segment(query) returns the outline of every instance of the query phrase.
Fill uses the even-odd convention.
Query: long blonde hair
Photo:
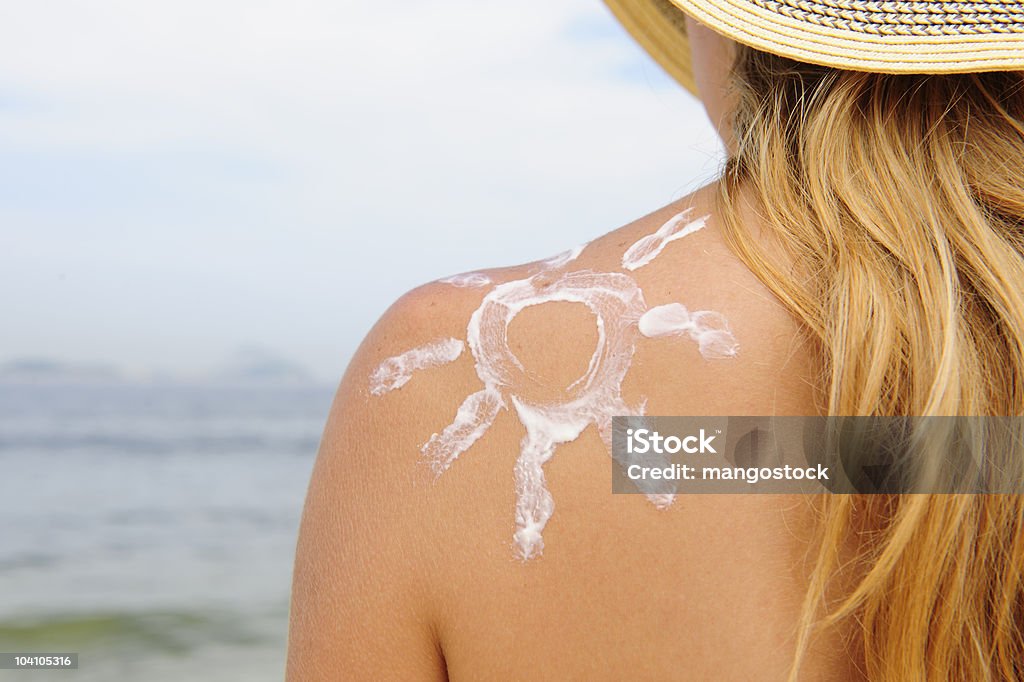
[[[726,236],[735,251],[806,327],[820,353],[824,410],[831,415],[1024,415],[1024,76],[1019,73],[900,75],[854,72],[807,65],[739,45],[733,76],[737,104],[732,124],[737,148],[727,162],[718,197]],[[824,500],[792,679],[814,630],[852,621],[867,678],[881,680],[1024,680],[1024,499],[1019,495],[952,495],[832,496]],[[739,188],[750,192],[766,230],[795,258],[789,265],[773,260],[739,220]],[[837,593],[836,576],[854,565],[858,577]],[[852,543],[855,559],[840,558],[839,548]]]

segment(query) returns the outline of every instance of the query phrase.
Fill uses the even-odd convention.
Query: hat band
[[[766,10],[798,20],[834,29],[881,35],[930,36],[1005,33],[1024,33],[1024,7],[1018,2],[959,3],[955,2],[885,2],[858,0],[749,0],[754,4]]]

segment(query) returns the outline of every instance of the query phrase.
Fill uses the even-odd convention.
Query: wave
[[[252,647],[260,647],[283,640],[287,618],[287,609],[273,612],[256,614],[226,611],[200,611],[106,612],[65,614],[0,620],[0,649],[19,651],[113,651],[134,657],[142,657],[156,653],[177,656],[187,655],[194,650],[213,644]]]
[[[68,435],[49,433],[8,435],[0,437],[0,451],[35,451],[64,452],[85,450],[124,454],[155,455],[182,453],[242,453],[307,454],[315,452],[319,443],[319,431],[308,435],[290,438],[269,438],[262,435],[214,437],[189,436],[161,438],[150,438],[127,435],[76,434]]]

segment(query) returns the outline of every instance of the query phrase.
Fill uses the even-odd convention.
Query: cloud
[[[698,103],[670,82],[623,32],[598,0],[495,2],[490,0],[202,2],[196,0],[70,3],[42,0],[5,10],[0,25],[0,185],[0,221],[11,228],[0,236],[0,286],[19,291],[3,350],[12,355],[36,348],[68,357],[188,366],[253,340],[303,360],[325,375],[336,373],[376,315],[402,290],[445,273],[536,258],[602,233],[677,197],[715,173],[718,149]],[[85,334],[77,324],[86,318],[101,328]]]

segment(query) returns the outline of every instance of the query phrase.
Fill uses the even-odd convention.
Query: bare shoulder
[[[675,676],[688,651],[708,650],[723,632],[769,648],[786,626],[784,619],[771,631],[756,626],[795,613],[797,591],[788,589],[796,550],[780,538],[789,522],[776,502],[704,500],[665,512],[633,496],[611,496],[608,445],[611,416],[625,414],[799,414],[814,411],[813,360],[798,324],[724,244],[705,195],[699,192],[600,238],[542,261],[504,269],[465,273],[419,287],[397,301],[368,335],[345,373],[326,429],[308,497],[297,556],[288,667],[294,680],[380,676],[381,665],[405,679],[619,677],[643,670],[647,676]],[[745,679],[765,671],[740,662],[723,668],[709,658],[691,665],[692,678]],[[760,599],[754,613],[727,594],[706,598],[675,588],[689,580],[705,595],[732,581],[745,582],[746,596]],[[719,564],[738,552],[761,563],[758,579]],[[635,609],[653,609],[667,629],[642,641],[622,628],[632,622],[638,632],[654,632],[653,621]],[[766,516],[764,533],[736,536],[736,525]],[[703,618],[705,633],[679,645],[679,637]],[[740,609],[732,616],[706,613],[715,602]],[[574,651],[559,645],[559,632],[575,632]],[[748,660],[733,640],[718,653]]]
[[[409,292],[390,307],[363,341],[342,377],[320,444],[304,508],[295,561],[289,631],[287,678],[290,682],[348,679],[446,680],[435,627],[440,607],[430,587],[438,581],[438,548],[434,542],[444,531],[430,471],[420,461],[420,446],[441,415],[450,412],[467,369],[462,330],[453,325],[467,303],[443,285],[428,285]]]
[[[632,377],[653,400],[647,411],[652,414],[716,414],[775,415],[820,413],[820,395],[816,394],[818,356],[807,331],[727,244],[711,196],[716,188],[712,185],[605,236],[596,243],[604,265],[617,265],[632,276],[644,293],[647,311],[638,326],[639,338]],[[760,234],[760,218],[751,210],[740,216],[754,234]],[[764,244],[774,257],[783,256],[776,245]]]

